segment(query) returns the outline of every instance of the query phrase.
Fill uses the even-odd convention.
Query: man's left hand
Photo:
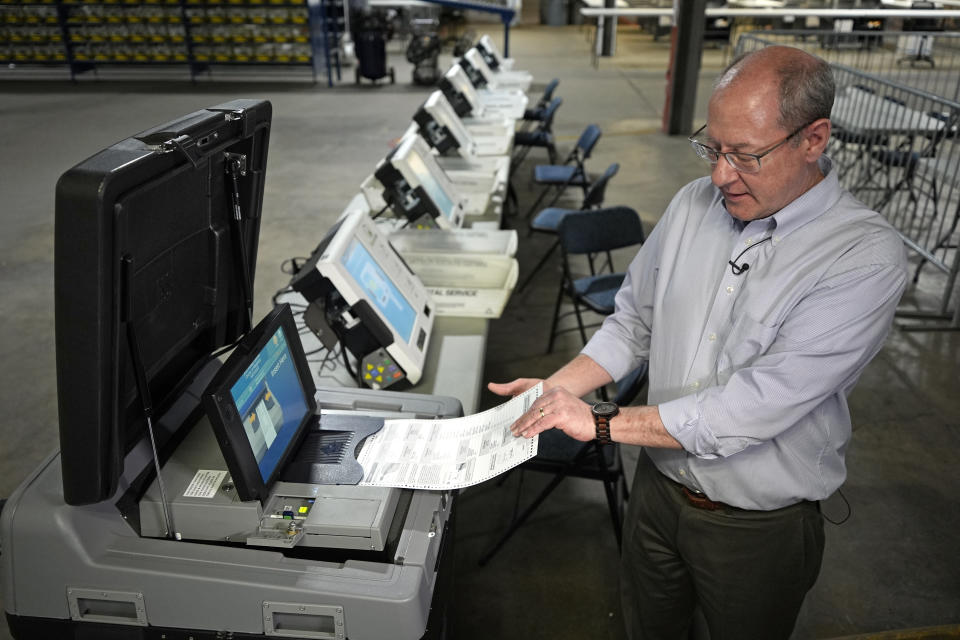
[[[561,387],[555,387],[537,399],[528,411],[511,426],[511,431],[514,436],[530,438],[551,428],[559,429],[578,441],[590,441],[596,437],[596,429],[590,405],[575,396]]]

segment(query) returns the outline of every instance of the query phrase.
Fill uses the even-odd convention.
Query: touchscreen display
[[[267,484],[309,408],[283,329],[279,328],[255,357],[251,363],[230,389],[232,397],[258,465],[261,477]]]
[[[364,245],[355,238],[341,260],[343,264],[362,290],[369,301],[376,306],[392,327],[403,343],[409,343],[417,315],[415,310],[380,266],[373,258]]]
[[[454,204],[452,200],[446,192],[436,180],[427,167],[422,157],[416,151],[411,151],[406,158],[408,165],[416,176],[421,185],[442,215],[449,219],[454,212]]]

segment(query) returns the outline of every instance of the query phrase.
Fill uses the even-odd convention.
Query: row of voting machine
[[[508,187],[514,131],[529,102],[525,92],[532,80],[529,73],[512,69],[512,63],[501,57],[487,35],[447,70],[435,91],[419,106],[394,146],[359,183],[359,193],[346,205],[336,226],[318,243],[309,260],[290,282],[293,290],[309,307],[304,319],[308,330],[329,350],[341,344],[358,364],[348,375],[374,389],[399,388],[419,382],[430,341],[435,316],[499,318],[518,280],[516,231],[500,229]]]

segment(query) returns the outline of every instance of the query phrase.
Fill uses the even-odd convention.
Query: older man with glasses
[[[825,151],[835,88],[829,66],[818,58],[790,47],[767,47],[735,61],[719,78],[709,103],[707,123],[690,138],[694,151],[710,165],[711,174],[682,187],[630,266],[614,311],[577,357],[545,380],[545,394],[511,427],[516,436],[530,437],[553,427],[582,442],[593,439],[643,445],[624,528],[621,575],[623,613],[631,638],[686,639],[696,606],[702,609],[713,640],[789,638],[804,597],[818,576],[825,540],[818,502],[836,492],[846,477],[844,455],[852,434],[847,398],[864,368],[882,346],[906,281],[906,256],[900,238],[884,220],[841,188]],[[588,404],[579,399],[645,362],[649,363],[648,406],[615,407],[608,403]],[[488,386],[496,393],[513,396],[539,381],[527,378]]]

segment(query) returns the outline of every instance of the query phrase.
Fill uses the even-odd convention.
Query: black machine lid
[[[128,330],[132,327],[155,416],[162,415],[216,349],[234,342],[250,328],[252,295],[272,110],[269,101],[238,100],[198,111],[116,143],[63,173],[56,187],[55,278],[56,357],[61,458],[65,498],[68,504],[90,504],[113,496],[123,469],[124,454],[146,433],[142,398],[137,386]]]

